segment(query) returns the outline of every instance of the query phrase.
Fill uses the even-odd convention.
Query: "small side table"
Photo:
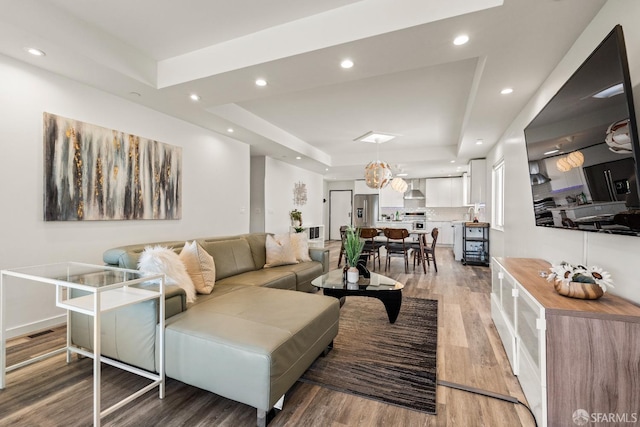
[[[144,394],[157,386],[159,390],[159,397],[164,399],[164,385],[165,381],[164,364],[165,295],[164,284],[164,275],[143,277],[141,271],[71,262],[4,270],[0,272],[0,389],[4,389],[6,373],[59,354],[63,352],[67,352],[67,363],[70,363],[72,351],[93,359],[93,426],[100,426],[102,418]],[[56,306],[67,310],[67,342],[66,346],[17,364],[6,367],[5,286],[23,282],[30,281],[52,284],[56,287]],[[159,313],[159,331],[158,344],[160,348],[158,373],[152,373],[101,355],[101,315],[106,312],[152,299],[158,299]],[[101,411],[100,395],[101,387],[101,363],[105,363],[149,379],[153,382],[108,408]],[[94,317],[94,333],[93,352],[74,346],[71,342],[70,319],[71,311],[85,314]],[[135,286],[149,281],[156,281],[160,283],[158,290]],[[71,297],[71,289],[86,291],[83,296]]]

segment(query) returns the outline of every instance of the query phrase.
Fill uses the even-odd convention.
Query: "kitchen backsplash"
[[[448,221],[469,220],[469,207],[433,207],[425,208],[424,206],[412,208],[411,206],[406,206],[403,208],[381,208],[380,215],[394,216],[397,211],[401,218],[405,212],[425,212],[426,220],[437,220]]]

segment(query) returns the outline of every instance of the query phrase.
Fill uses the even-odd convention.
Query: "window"
[[[504,225],[504,160],[502,159],[493,166],[492,175],[492,227],[503,231]]]

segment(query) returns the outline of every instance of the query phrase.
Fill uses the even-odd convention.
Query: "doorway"
[[[329,190],[329,240],[341,240],[340,231],[340,227],[344,225],[351,225],[352,203],[352,190]]]

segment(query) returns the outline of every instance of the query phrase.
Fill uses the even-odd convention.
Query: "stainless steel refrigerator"
[[[375,227],[379,216],[379,196],[376,194],[357,194],[354,196],[353,213],[352,217],[354,227]]]

